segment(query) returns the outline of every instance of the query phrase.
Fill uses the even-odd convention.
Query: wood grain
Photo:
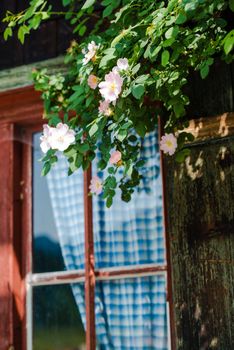
[[[204,143],[194,143],[191,147],[191,154],[183,165],[176,164],[173,159],[165,159],[167,194],[166,195],[168,210],[168,231],[170,242],[171,263],[172,274],[175,324],[176,322],[176,340],[177,350],[206,350],[210,349],[225,350],[234,349],[234,310],[233,306],[234,294],[234,150],[233,125],[233,114],[226,119],[225,123],[230,126],[224,138],[220,137],[219,127],[221,118],[216,119],[217,123],[208,122],[206,127],[200,129],[197,138],[206,139]],[[213,143],[209,143],[206,137],[214,137]]]

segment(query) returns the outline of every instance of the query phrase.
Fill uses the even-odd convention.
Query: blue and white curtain
[[[142,144],[142,157],[146,162],[143,172],[144,177],[142,183],[128,204],[121,201],[119,192],[115,198],[111,208],[107,209],[103,200],[99,197],[93,197],[93,212],[95,251],[95,268],[100,268],[147,264],[165,264],[165,251],[163,230],[162,186],[160,172],[160,163],[158,146],[157,131],[147,135]],[[166,280],[164,275],[122,279],[97,282],[95,291],[96,315],[96,331],[99,350],[167,350]],[[63,256],[67,270],[84,269],[84,216],[83,193],[83,174],[80,170],[68,178],[67,173],[67,163],[65,159],[61,158],[56,166],[47,177],[50,195]],[[85,326],[84,285],[74,284],[72,288],[82,319]],[[92,172],[96,175],[96,167],[94,163]],[[104,173],[97,173],[100,178],[105,177]]]

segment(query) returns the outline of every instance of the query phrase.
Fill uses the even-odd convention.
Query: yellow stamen
[[[91,59],[92,62],[95,62],[96,60],[96,55],[94,55]]]
[[[172,148],[173,146],[172,142],[169,140],[168,141],[167,139],[166,144],[169,148]]]
[[[116,88],[116,84],[114,82],[110,84],[110,89],[113,93],[114,92]]]

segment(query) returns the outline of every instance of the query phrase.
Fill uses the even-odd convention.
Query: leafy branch
[[[64,12],[55,12],[47,0],[32,0],[28,9],[18,14],[7,12],[4,22],[8,24],[4,34],[5,39],[13,35],[13,29],[17,27],[19,40],[23,43],[25,35],[38,28],[42,22],[54,15],[63,15],[72,24],[78,41],[73,41],[67,51],[65,62],[68,66],[68,73],[64,76],[60,74],[50,76],[46,71],[34,71],[33,76],[36,89],[41,90],[44,101],[45,114],[48,124],[44,129],[43,147],[45,151],[43,175],[45,175],[57,161],[56,151],[60,150],[68,160],[68,175],[80,168],[86,169],[99,152],[98,169],[106,174],[106,178],[102,181],[96,176],[91,184],[91,192],[101,194],[110,207],[118,187],[122,193],[122,200],[128,201],[144,176],[143,168],[147,166],[142,157],[142,145],[145,135],[156,128],[158,114],[163,115],[166,121],[165,134],[161,142],[161,148],[165,153],[172,154],[176,151],[175,157],[178,162],[183,162],[189,153],[185,143],[192,140],[192,136],[184,132],[186,111],[189,101],[184,89],[191,71],[199,71],[202,79],[207,77],[216,57],[220,57],[228,63],[233,60],[234,32],[226,14],[232,14],[234,7],[233,0],[170,0],[166,1],[136,0],[104,0],[100,3],[94,0],[81,1],[75,0],[63,0]],[[61,131],[67,147],[61,144]],[[90,35],[80,40],[88,30]]]

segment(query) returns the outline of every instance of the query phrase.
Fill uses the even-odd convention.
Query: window
[[[151,194],[152,205],[161,237],[158,241],[150,221],[152,212],[143,205],[143,195],[139,194],[130,206],[124,204],[118,205],[107,211],[97,197],[93,200],[88,196],[91,170],[85,172],[84,179],[80,174],[72,176],[70,182],[62,181],[62,168],[53,173],[46,179],[40,179],[36,153],[38,146],[38,132],[41,127],[41,107],[36,93],[29,88],[13,93],[14,98],[22,104],[16,113],[13,105],[7,124],[1,125],[2,129],[6,128],[10,139],[0,151],[0,163],[2,170],[7,164],[13,184],[14,198],[10,205],[14,208],[12,232],[4,237],[17,252],[15,265],[8,261],[7,268],[16,270],[11,286],[13,293],[7,297],[17,299],[16,294],[17,286],[16,279],[21,287],[21,294],[15,312],[11,312],[18,321],[13,326],[13,330],[20,326],[20,332],[9,330],[8,343],[14,345],[16,349],[41,350],[38,338],[47,342],[60,337],[59,344],[63,342],[63,330],[71,343],[64,344],[62,350],[74,347],[72,329],[78,329],[74,343],[82,347],[85,341],[79,313],[86,324],[86,349],[95,349],[96,343],[101,344],[100,349],[144,349],[155,348],[155,343],[159,344],[159,349],[168,349],[170,345],[165,343],[165,334],[161,334],[165,328],[166,306],[165,302],[167,267],[163,246],[163,212],[155,207],[155,192]],[[79,231],[83,236],[82,245],[73,237],[66,235],[67,227],[73,224],[73,220],[80,223]],[[46,247],[49,258],[39,253],[38,233],[48,231]],[[66,304],[71,315],[70,324],[59,318],[60,311],[65,317],[66,309],[64,299],[69,300]],[[52,240],[58,249],[54,257],[50,253],[48,240]],[[73,212],[67,211],[61,220],[61,213],[64,213],[64,205],[70,202]],[[6,156],[8,151],[14,156],[14,166]],[[12,97],[7,96],[6,110],[10,108]],[[80,255],[74,256],[73,247],[77,253],[77,243],[80,249]],[[148,233],[146,241],[141,234],[146,228]],[[151,188],[145,181],[143,192]],[[2,227],[12,220],[12,217],[7,217]],[[161,185],[156,195],[162,198]],[[9,182],[5,175],[2,188]],[[51,207],[47,204],[49,195],[51,199]],[[51,317],[46,319],[46,308]],[[170,300],[171,294],[168,289],[167,299]],[[8,254],[4,247],[4,258]],[[152,181],[150,172],[147,180]],[[160,169],[151,168],[154,173]],[[44,212],[46,217],[40,222]],[[79,206],[76,200],[79,193]],[[95,163],[92,170],[95,174]],[[60,184],[65,184],[62,190]],[[6,197],[5,204],[10,199]],[[118,241],[120,231],[122,236]],[[45,189],[46,183],[50,186]]]

